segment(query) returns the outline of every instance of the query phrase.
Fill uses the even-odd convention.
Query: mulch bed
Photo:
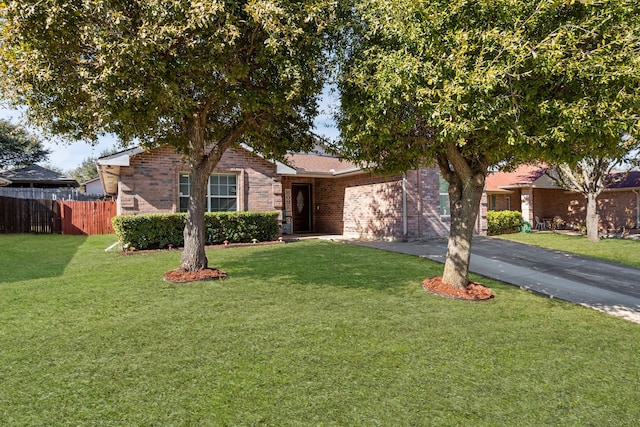
[[[202,269],[196,272],[190,272],[179,268],[167,272],[163,275],[163,279],[168,282],[175,283],[185,283],[197,281],[214,280],[226,278],[227,274],[221,270],[214,268],[208,268]]]
[[[432,278],[425,279],[422,283],[424,289],[434,294],[446,297],[457,299],[473,301],[484,301],[495,297],[489,288],[477,283],[469,283],[466,288],[458,288],[443,282],[441,276]]]

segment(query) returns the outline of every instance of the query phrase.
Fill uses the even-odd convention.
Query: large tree
[[[41,141],[36,137],[23,129],[22,127],[15,125],[7,120],[0,119],[0,169],[20,167],[30,165],[38,162],[45,161],[50,153],[50,151],[44,148]]]
[[[27,115],[36,125],[73,139],[94,139],[105,131],[115,134],[124,142],[136,141],[146,147],[170,144],[183,155],[191,174],[191,195],[184,234],[185,244],[181,265],[184,270],[196,271],[209,265],[204,250],[204,216],[207,179],[226,150],[243,142],[269,158],[279,158],[288,150],[308,148],[312,140],[310,133],[317,108],[317,98],[323,86],[327,26],[332,21],[333,7],[331,0],[230,0],[226,1],[162,0],[49,0],[18,0],[1,4],[2,40],[0,48],[4,95],[27,107]]]
[[[604,154],[617,144],[623,132],[635,133],[640,107],[640,4],[635,0],[588,1],[584,0],[427,0],[410,2],[398,0],[354,0],[344,33],[338,80],[341,108],[337,118],[342,135],[341,147],[348,156],[380,169],[400,171],[426,164],[436,164],[449,184],[451,224],[443,281],[457,287],[467,286],[471,243],[486,176],[490,168],[538,159],[579,159],[582,153],[598,146]]]

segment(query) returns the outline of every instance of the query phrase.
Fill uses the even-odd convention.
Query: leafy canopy
[[[326,41],[323,30],[332,19],[332,1],[231,0],[227,1],[159,0],[86,0],[82,2],[63,0],[18,0],[1,4],[2,34],[0,61],[5,78],[2,91],[17,104],[26,104],[28,117],[36,124],[56,134],[66,135],[73,139],[94,139],[106,132],[114,133],[126,142],[134,140],[148,146],[170,144],[187,153],[186,122],[197,115],[205,129],[207,141],[219,141],[241,122],[245,140],[267,155],[283,153],[284,146],[304,143],[316,112],[316,98],[323,85],[324,62],[321,53]]]
[[[337,117],[347,151],[354,157],[371,161],[384,168],[402,170],[430,161],[454,143],[466,157],[481,156],[487,165],[536,159],[555,159],[576,160],[585,153],[615,148],[623,132],[636,133],[640,100],[640,4],[635,0],[437,0],[405,2],[398,0],[354,1],[351,20],[345,32],[345,42],[338,85],[343,108]]]
[[[22,128],[13,124],[6,120],[0,118],[0,169],[7,168],[11,168],[27,166],[38,162],[45,161],[50,153],[50,151],[44,148],[41,142],[34,136],[30,134]]]

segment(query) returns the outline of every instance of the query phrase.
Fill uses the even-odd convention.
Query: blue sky
[[[89,157],[96,157],[106,150],[110,150],[114,148],[121,149],[121,147],[114,136],[109,135],[101,138],[97,144],[93,146],[87,142],[80,141],[69,144],[69,143],[52,140],[41,139],[45,147],[51,151],[49,158],[46,164],[60,168],[65,171],[73,170],[82,163],[82,161]],[[320,109],[320,114],[316,119],[316,132],[331,138],[337,137],[338,132],[331,118],[331,110],[337,103],[335,96],[331,95],[328,88],[323,93]],[[21,119],[20,111],[4,108],[0,108],[0,118],[9,120],[15,123],[19,123]],[[37,131],[30,131],[37,135]]]

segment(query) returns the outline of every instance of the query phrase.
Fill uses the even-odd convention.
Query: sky
[[[51,151],[47,161],[41,163],[44,164],[54,166],[61,169],[66,172],[74,169],[80,165],[84,160],[90,157],[99,157],[102,152],[115,149],[120,150],[122,149],[116,137],[111,135],[100,138],[97,144],[92,146],[90,143],[81,141],[70,143],[44,139],[37,131],[29,130],[32,133],[39,136],[45,148]],[[328,88],[323,92],[320,107],[320,113],[315,121],[316,127],[315,132],[332,139],[338,136],[338,132],[331,117],[331,109],[335,107],[336,103],[335,96],[331,94]],[[6,108],[0,108],[0,119],[5,119],[17,124],[21,122],[21,115],[20,111]]]

